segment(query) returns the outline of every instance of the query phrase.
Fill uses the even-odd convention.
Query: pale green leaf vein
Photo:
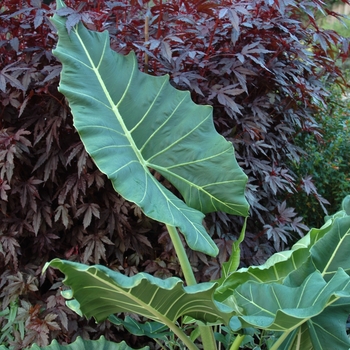
[[[64,91],[73,93],[77,95],[83,96],[96,102],[100,104],[106,108],[110,110],[111,110],[111,107],[105,104],[105,103],[91,95],[82,93],[83,92],[79,92],[75,90],[73,90],[73,91],[67,88],[64,89],[66,90]]]
[[[171,114],[165,119],[163,123],[159,125],[157,129],[152,133],[140,148],[140,152],[142,152],[146,146],[154,137],[168,122],[174,115],[181,104],[183,103],[187,96],[185,95],[184,97],[173,110]],[[163,86],[162,86],[160,92],[163,88]],[[150,160],[152,158],[151,156]],[[149,162],[149,159],[148,160]]]
[[[104,46],[102,51],[101,54],[100,60],[97,66],[97,69],[98,71],[103,60],[105,52],[106,52],[107,47],[109,47],[108,42],[108,36],[106,36],[106,38],[104,42]]]
[[[132,160],[122,166],[115,170],[114,172],[110,173],[109,177],[111,177],[111,176],[116,174],[122,170],[127,167],[131,164],[133,163],[137,163],[138,165],[138,161],[136,160]]]
[[[228,148],[221,152],[204,158],[193,160],[187,162],[175,164],[171,166],[165,167],[162,168],[165,169],[169,170],[175,168],[181,167],[198,163],[207,161],[217,157],[219,157],[226,153],[230,153],[232,151]]]
[[[327,272],[330,265],[332,264],[333,260],[337,254],[338,250],[342,247],[343,241],[345,240],[346,236],[350,235],[350,229],[348,229],[346,233],[341,238],[340,232],[339,223],[337,223],[338,227],[338,233],[339,239],[338,243],[336,247],[333,251],[331,256],[328,260],[326,265],[322,272],[323,277]]]
[[[200,127],[207,119],[211,117],[211,114],[210,114],[205,118],[201,121],[201,122],[188,132],[182,136],[180,137],[174,142],[170,144],[166,147],[157,153],[156,153],[146,160],[150,166],[151,162],[152,164],[151,160],[160,155],[166,152],[170,149],[175,146],[182,141]]]
[[[150,110],[152,109],[155,103],[160,95],[160,94],[163,90],[163,89],[167,82],[165,79],[162,85],[157,93],[155,98],[153,100],[148,109],[144,114],[137,124],[131,129],[130,130],[130,134],[132,134],[140,125],[146,118],[149,114]],[[151,134],[150,138],[154,137]],[[141,146],[140,152],[142,151],[142,147]],[[148,142],[148,141],[149,140],[145,141]]]
[[[97,125],[90,125],[92,124],[84,126],[84,129],[104,129],[109,131],[110,132],[115,133],[117,134],[126,137],[124,136],[126,135],[121,132],[113,128],[107,127],[109,126]]]

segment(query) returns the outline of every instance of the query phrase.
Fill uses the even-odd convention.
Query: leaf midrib
[[[167,201],[173,207],[180,211],[187,221],[191,223],[195,231],[198,234],[204,237],[198,229],[193,224],[183,212],[170,200],[168,198],[161,187],[159,183],[149,172],[147,167],[149,164],[143,157],[140,151],[136,145],[132,137],[131,132],[127,128],[119,112],[117,107],[120,103],[128,90],[133,77],[136,71],[136,66],[137,65],[133,64],[132,69],[132,73],[130,76],[129,81],[125,90],[122,97],[117,105],[114,104],[111,96],[108,91],[98,70],[91,58],[88,50],[79,34],[78,27],[77,25],[74,29],[74,31],[85,53],[85,54],[89,61],[91,66],[92,67],[88,67],[93,70],[108,101],[111,107],[110,109],[112,110],[121,126],[125,136],[130,144],[139,162],[143,168],[146,176],[152,180]],[[103,58],[104,50],[101,54],[101,56],[99,64],[101,64]],[[105,42],[105,49],[107,46],[107,39]],[[207,239],[206,241],[210,243]]]
[[[79,41],[91,65],[91,67],[95,74],[106,97],[111,107],[111,109],[117,118],[117,119],[123,130],[125,136],[131,145],[134,152],[139,161],[142,165],[145,171],[149,172],[148,171],[143,158],[132,137],[130,132],[127,128],[120,113],[119,114],[118,106],[121,102],[127,93],[129,89],[131,82],[136,70],[136,66],[133,62],[132,69],[132,73],[131,73],[125,90],[118,104],[114,104],[113,100],[107,89],[101,76],[99,72],[99,67],[103,59],[104,54],[107,46],[107,40],[105,40],[104,46],[104,50],[102,51],[100,61],[97,67],[94,64],[88,51],[81,38],[79,34],[78,29],[76,29],[76,34]]]
[[[142,149],[138,148],[132,136],[132,133],[147,115],[148,111],[146,112],[144,117],[129,131],[124,122],[122,117],[119,112],[118,107],[126,95],[128,91],[136,71],[136,64],[133,60],[132,71],[130,75],[128,83],[118,104],[114,104],[113,100],[99,72],[99,68],[102,62],[106,48],[108,47],[106,39],[104,43],[104,49],[101,53],[101,57],[97,66],[96,67],[90,55],[88,50],[79,34],[78,27],[74,28],[74,31],[90,63],[91,67],[99,82],[104,94],[109,102],[111,111],[114,113],[118,121],[121,126],[125,136],[130,144],[139,162],[142,166],[146,175],[151,178],[154,183],[158,183],[149,172],[148,167],[149,167],[155,170],[162,170],[179,179],[188,186],[196,188],[199,191],[207,195],[212,201],[214,200],[220,203],[224,206],[234,210],[235,208],[230,206],[225,202],[220,200],[204,189],[205,188],[189,181],[185,178],[180,176],[175,173],[171,172],[166,168],[154,164],[150,162],[151,158],[156,157],[158,154],[153,155],[149,160],[146,160],[141,153]],[[167,198],[162,189],[158,186],[157,187],[163,194],[166,199]],[[181,138],[183,138],[194,132],[192,130]],[[164,85],[164,83],[157,94],[158,97]],[[223,154],[229,150],[227,149],[218,154]],[[207,159],[216,157],[218,155],[207,157]],[[170,202],[173,206],[179,210],[171,201]],[[204,122],[209,118],[207,117],[202,122]],[[211,184],[206,184],[206,186],[213,185]],[[168,147],[171,147],[175,144],[172,144]],[[212,205],[216,208],[216,205]]]

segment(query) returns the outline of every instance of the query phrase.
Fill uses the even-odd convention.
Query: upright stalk
[[[167,228],[173,244],[178,258],[187,284],[188,286],[197,284],[192,268],[183,245],[177,230],[174,226],[171,226],[167,225]]]
[[[294,329],[294,328],[287,330],[284,332],[283,333],[272,346],[270,349],[271,350],[278,350],[283,342],[287,337]]]
[[[192,268],[181,240],[178,232],[176,228],[167,224],[167,229],[171,238],[173,244],[181,267],[187,284],[188,286],[197,284]],[[217,348],[212,328],[209,326],[199,326],[200,333],[204,350],[213,350],[217,349]]]
[[[171,330],[178,336],[178,338],[182,340],[187,349],[192,350],[198,350],[198,347],[192,341],[185,333],[181,328],[181,327],[176,326],[174,323],[169,322],[169,324],[165,323],[169,328]]]
[[[245,337],[245,335],[237,334],[236,338],[235,339],[230,348],[230,350],[239,350],[239,348],[241,344]]]

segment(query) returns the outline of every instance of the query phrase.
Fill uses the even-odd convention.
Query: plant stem
[[[238,350],[245,336],[245,335],[238,334],[235,339],[230,348],[230,350]]]
[[[172,226],[167,225],[167,228],[173,244],[178,258],[187,284],[188,286],[197,284],[193,271],[185,250],[179,235],[176,228]]]
[[[199,326],[200,334],[201,334],[201,338],[204,350],[213,350],[217,349],[217,346],[212,328],[213,327],[207,326]]]
[[[167,324],[167,325],[178,337],[178,338],[182,340],[186,347],[190,350],[198,350],[198,348],[185,333],[181,328],[173,324]]]
[[[193,285],[197,284],[192,268],[181,240],[179,234],[177,230],[174,226],[166,225],[173,244],[186,281],[187,285]],[[205,350],[213,350],[217,349],[217,348],[212,328],[208,326],[199,326],[202,342],[203,346]]]
[[[278,350],[280,346],[287,337],[294,329],[290,329],[290,330],[285,331],[272,346],[270,349],[271,350]]]

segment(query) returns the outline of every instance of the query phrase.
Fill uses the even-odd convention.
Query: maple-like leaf
[[[100,208],[98,204],[94,203],[84,203],[78,207],[78,209],[76,213],[76,217],[78,217],[84,214],[83,223],[84,229],[88,227],[90,224],[93,216],[97,218],[101,217],[100,216]]]
[[[6,180],[1,180],[0,178],[0,198],[5,201],[9,200],[8,199],[7,191],[11,189],[11,188]]]

